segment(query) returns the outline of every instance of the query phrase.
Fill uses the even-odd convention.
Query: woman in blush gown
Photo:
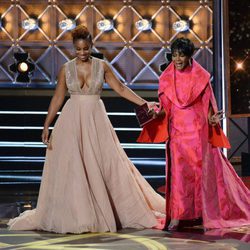
[[[179,220],[190,220],[202,218],[205,229],[217,228],[236,227],[246,225],[250,225],[250,192],[235,172],[232,166],[220,150],[220,147],[231,147],[219,124],[221,114],[218,110],[211,85],[209,81],[210,77],[209,73],[199,64],[192,57],[194,46],[190,40],[183,38],[179,38],[171,44],[172,62],[165,70],[160,77],[159,88],[159,100],[166,114],[164,119],[160,117],[144,128],[138,140],[141,142],[161,142],[166,141],[166,227],[170,230],[178,230]]]
[[[104,232],[108,231],[114,232],[121,228],[151,228],[159,225],[157,219],[165,214],[165,200],[153,190],[130,161],[121,146],[106,113],[104,105],[100,97],[104,80],[119,94],[123,97],[138,105],[142,105],[145,101],[124,85],[117,79],[105,61],[90,56],[92,44],[91,36],[86,27],[79,25],[72,33],[73,42],[76,52],[76,58],[66,63],[60,70],[56,90],[51,102],[45,122],[42,137],[43,142],[47,145],[46,156],[37,205],[36,209],[26,211],[19,216],[10,220],[8,224],[10,230],[41,230],[62,233]],[[50,139],[48,129],[64,100],[67,88],[70,94],[70,99],[66,102],[51,134]],[[154,103],[146,103],[151,107]]]

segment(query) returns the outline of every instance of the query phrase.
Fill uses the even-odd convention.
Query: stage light
[[[23,29],[28,30],[34,30],[38,28],[38,24],[37,20],[36,20],[32,18],[27,18],[29,19],[26,19],[22,21],[22,25]]]
[[[236,62],[236,69],[238,70],[242,70],[244,67],[243,62]]]
[[[140,31],[145,31],[150,30],[152,26],[152,22],[150,20],[144,19],[142,19],[138,21],[135,23],[136,28]]]
[[[189,22],[185,20],[182,20],[174,22],[172,28],[173,26],[173,29],[177,32],[183,32],[189,30]]]
[[[109,31],[113,29],[114,25],[113,20],[108,19],[104,19],[97,22],[97,28],[101,31],[105,31],[103,32],[108,31]]]
[[[24,203],[23,208],[28,209],[32,209],[32,205],[30,204],[25,204]]]
[[[22,62],[18,64],[18,71],[21,72],[27,72],[28,68],[28,64],[26,62]]]
[[[75,28],[76,26],[76,22],[74,20],[70,19],[65,19],[61,21],[60,20],[59,25],[60,29],[65,30],[71,30]]]
[[[30,77],[35,68],[35,66],[31,61],[29,58],[29,54],[28,53],[24,53],[18,52],[19,53],[14,53],[14,55],[15,63],[9,66],[10,71],[14,72],[15,74],[15,81],[18,82],[30,82]]]

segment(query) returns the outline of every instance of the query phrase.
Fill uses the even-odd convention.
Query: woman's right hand
[[[225,118],[224,114],[226,113],[222,110],[221,110],[216,113],[212,115],[209,114],[208,119],[209,124],[212,126],[217,126],[215,125],[219,124],[220,121]]]
[[[49,144],[49,129],[47,128],[43,128],[42,135],[41,134],[42,142],[47,145]]]

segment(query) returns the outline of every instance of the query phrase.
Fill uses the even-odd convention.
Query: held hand
[[[158,108],[159,104],[160,103],[154,102],[147,102],[147,105],[149,109],[150,110],[154,109],[154,110]]]
[[[225,118],[224,114],[226,113],[222,110],[221,110],[211,116],[209,117],[208,118],[209,124],[212,126],[216,126],[220,121],[221,120]]]
[[[158,113],[153,109],[150,109],[148,112],[148,113],[151,117],[151,114],[154,119],[158,117]]]
[[[49,144],[49,129],[48,128],[44,128],[41,136],[42,140],[43,143],[47,145]]]
[[[157,118],[159,110],[159,103],[153,102],[147,102],[147,105],[149,109],[148,113],[154,117],[152,118]]]

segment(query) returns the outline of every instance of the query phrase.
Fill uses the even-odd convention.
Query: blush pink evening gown
[[[63,233],[104,232],[109,231],[114,232],[121,228],[151,228],[158,225],[157,218],[165,215],[165,200],[153,190],[130,161],[122,148],[107,116],[106,111],[100,96],[104,79],[103,61],[92,57],[92,77],[91,86],[81,88],[77,77],[76,64],[76,58],[66,63],[66,81],[70,97],[63,108],[52,133],[50,144],[47,149],[41,185],[36,209],[24,212],[20,216],[10,220],[8,224],[10,230],[42,230]]]

